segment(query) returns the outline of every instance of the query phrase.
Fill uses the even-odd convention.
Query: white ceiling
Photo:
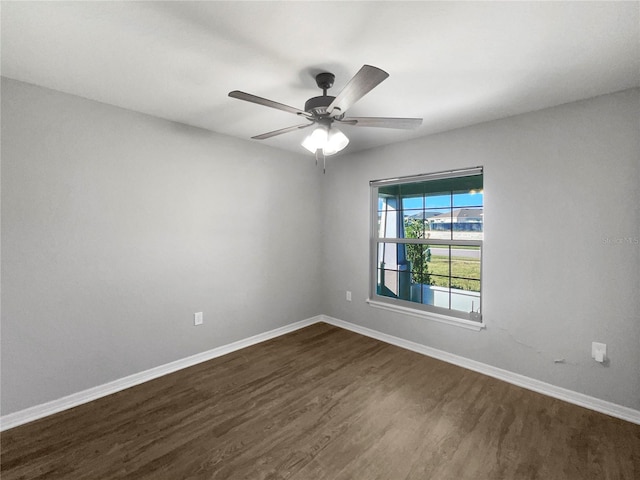
[[[247,2],[1,2],[2,31],[2,75],[11,78],[244,139],[261,133],[301,123],[295,115],[227,97],[229,91],[238,89],[302,109],[306,99],[322,94],[315,85],[314,74],[325,70],[336,74],[336,84],[328,93],[335,95],[364,63],[385,69],[391,76],[348,111],[351,116],[424,117],[423,126],[414,131],[350,127],[342,128],[352,141],[344,152],[351,152],[629,88],[640,85],[640,2]],[[260,142],[279,148],[305,153],[299,144],[306,132],[298,131]]]

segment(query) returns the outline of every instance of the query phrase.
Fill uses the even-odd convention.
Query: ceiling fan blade
[[[368,65],[364,65],[347,84],[332,102],[326,110],[334,117],[342,114],[361,98],[386,79],[390,74],[376,67]]]
[[[336,119],[337,122],[361,127],[373,127],[399,129],[412,129],[416,128],[422,124],[423,119],[419,118],[408,118],[386,117],[346,117],[340,120]]]
[[[309,113],[293,107],[270,100],[250,94],[240,91],[236,90],[229,93],[229,97],[230,97],[261,105],[266,106],[284,111],[295,114],[300,115],[307,117],[312,117]]]
[[[273,131],[252,137],[252,139],[262,140],[267,139],[272,137],[308,127],[314,124],[313,122],[311,123],[305,124],[288,127]]]

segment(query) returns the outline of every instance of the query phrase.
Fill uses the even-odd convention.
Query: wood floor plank
[[[568,404],[464,369],[325,324],[318,324],[180,371],[41,420],[1,433],[1,468],[2,480],[77,479],[175,480],[180,479],[398,480],[451,479],[631,479],[640,478],[640,426]]]

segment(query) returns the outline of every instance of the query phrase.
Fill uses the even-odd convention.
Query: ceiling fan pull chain
[[[319,162],[319,157],[321,157],[323,162],[323,173],[326,174],[326,155],[324,155],[324,152],[322,148],[318,148],[315,153],[316,165],[317,166]]]

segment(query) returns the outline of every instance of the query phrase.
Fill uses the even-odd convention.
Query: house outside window
[[[441,315],[478,324],[482,322],[482,249],[484,234],[483,167],[389,179],[372,181],[371,270],[370,302]]]

